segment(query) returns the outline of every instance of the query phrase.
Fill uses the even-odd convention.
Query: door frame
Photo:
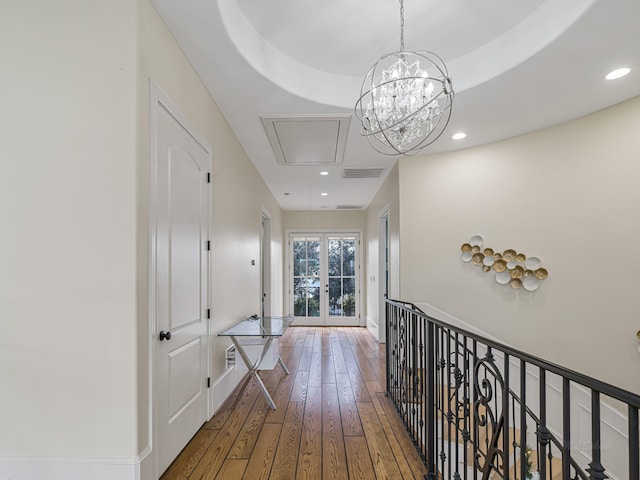
[[[208,154],[208,171],[212,172],[212,148],[205,138],[196,131],[185,116],[154,81],[150,78],[149,83],[150,98],[149,129],[150,150],[149,155],[148,242],[149,251],[148,312],[148,340],[149,344],[148,393],[149,409],[148,422],[149,428],[148,437],[150,445],[145,450],[150,452],[152,463],[151,467],[153,478],[158,478],[162,472],[158,472],[158,429],[157,384],[156,377],[157,345],[155,341],[157,337],[156,284],[157,235],[158,189],[157,181],[158,163],[157,141],[158,137],[158,116],[160,109],[166,110]],[[213,351],[211,337],[211,324],[207,321],[206,330],[206,368],[203,375],[210,379]],[[211,306],[212,290],[212,256],[209,251],[207,262],[207,281],[206,292],[209,306]],[[208,190],[208,218],[206,232],[208,238],[212,239],[212,200],[213,196],[212,187]],[[206,418],[212,418],[212,389],[208,389],[207,396]],[[213,175],[211,175],[211,185],[213,181]]]
[[[260,294],[261,316],[271,316],[271,216],[264,206],[261,206],[261,213],[260,258]]]
[[[335,234],[339,235],[346,234],[357,234],[359,242],[358,249],[358,262],[356,274],[357,301],[356,306],[357,322],[360,327],[365,325],[364,319],[362,314],[363,296],[362,280],[363,270],[362,266],[363,262],[363,246],[365,243],[362,228],[340,228],[336,229],[285,229],[285,235],[287,248],[286,251],[285,268],[286,274],[286,290],[287,308],[292,316],[294,311],[291,311],[293,299],[292,269],[291,262],[292,251],[291,238],[292,235],[328,235]]]
[[[390,223],[390,217],[389,206],[388,204],[378,213],[378,316],[378,339],[379,343],[386,343],[386,308],[385,295],[389,295],[391,283],[391,277],[390,266],[391,260]]]

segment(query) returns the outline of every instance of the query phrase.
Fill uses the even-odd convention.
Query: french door
[[[289,238],[290,252],[290,289],[290,310],[295,317],[295,325],[327,326],[360,326],[360,233],[291,233]]]

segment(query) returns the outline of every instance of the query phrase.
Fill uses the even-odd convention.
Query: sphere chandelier
[[[404,0],[400,0],[401,33],[400,38],[400,51],[384,55],[371,67],[362,84],[360,96],[355,105],[355,113],[361,122],[361,135],[367,136],[371,144],[378,152],[389,155],[413,155],[432,143],[443,133],[449,123],[454,95],[453,87],[443,60],[436,54],[426,51],[404,51]]]

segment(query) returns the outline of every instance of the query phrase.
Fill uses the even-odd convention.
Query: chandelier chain
[[[400,14],[401,20],[400,25],[401,29],[400,42],[400,52],[404,51],[404,0],[400,0]]]

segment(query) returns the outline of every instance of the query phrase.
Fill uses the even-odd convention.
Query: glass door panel
[[[327,239],[328,245],[328,312],[329,316],[345,317],[356,317],[356,291],[355,287],[356,281],[356,237],[330,237]]]
[[[292,243],[293,257],[293,312],[296,317],[320,317],[320,238],[295,238]]]

